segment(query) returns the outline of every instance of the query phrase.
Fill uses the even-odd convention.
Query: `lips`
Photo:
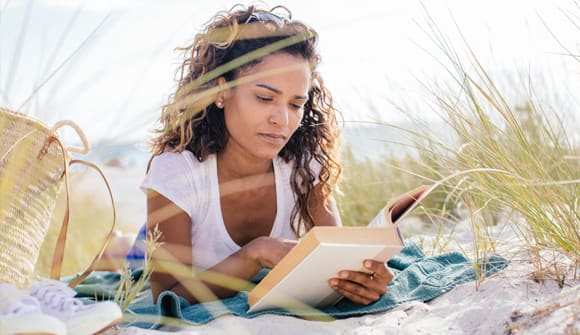
[[[263,139],[268,142],[275,143],[282,143],[286,141],[286,137],[284,134],[276,133],[259,133],[258,135]]]

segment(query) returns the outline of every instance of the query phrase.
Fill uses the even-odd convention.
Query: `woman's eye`
[[[270,101],[274,100],[270,97],[262,96],[257,95],[259,96],[256,96],[258,100],[263,101]]]
[[[294,109],[298,110],[304,107],[303,106],[302,104],[290,104],[290,106]]]

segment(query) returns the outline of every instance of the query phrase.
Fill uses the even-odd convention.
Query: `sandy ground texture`
[[[556,280],[548,280],[540,283],[525,275],[518,276],[513,272],[524,271],[516,265],[508,267],[504,272],[483,282],[477,290],[474,283],[464,284],[428,303],[411,302],[382,313],[328,322],[317,322],[276,315],[247,319],[230,316],[225,316],[201,326],[185,326],[180,329],[170,329],[162,331],[146,330],[133,327],[109,332],[109,334],[137,335],[178,333],[185,334],[324,334],[363,335],[389,334],[580,334],[580,281],[567,281],[562,288]]]

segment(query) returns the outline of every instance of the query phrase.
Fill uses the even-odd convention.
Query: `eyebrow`
[[[268,90],[276,94],[281,95],[282,93],[283,92],[279,90],[266,84],[259,83],[255,85],[257,86]],[[298,99],[302,99],[307,100],[308,98],[307,96],[299,95],[295,95],[294,98]]]

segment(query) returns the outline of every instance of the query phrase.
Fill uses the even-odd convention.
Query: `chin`
[[[278,155],[282,149],[283,148],[278,148],[280,149],[274,149],[266,150],[268,149],[253,152],[252,154],[257,158],[267,160],[271,160],[278,156]]]
[[[262,160],[272,160],[276,157],[278,156],[279,151],[275,152],[269,153],[264,153],[264,152],[257,154],[259,153],[254,154],[255,157]]]

